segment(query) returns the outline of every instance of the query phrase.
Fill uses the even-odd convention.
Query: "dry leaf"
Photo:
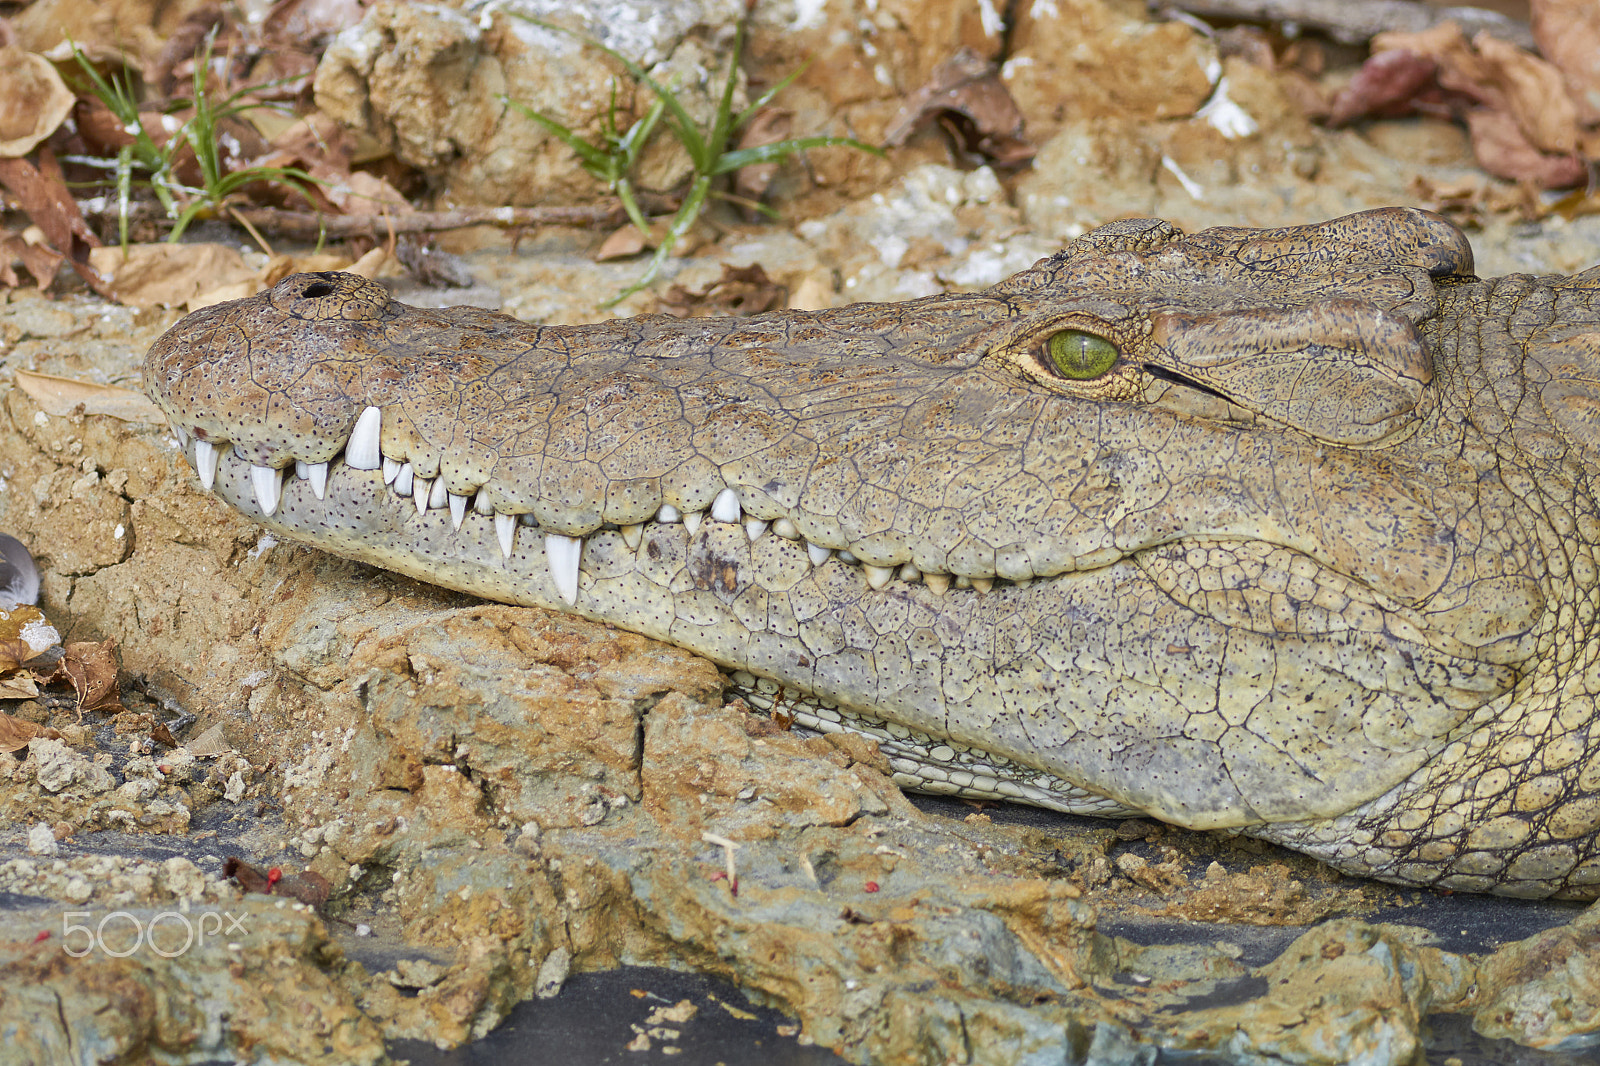
[[[1037,151],[1023,136],[1024,123],[1020,110],[999,77],[997,67],[967,47],[935,67],[927,84],[910,94],[884,136],[885,145],[903,145],[912,133],[936,117],[949,130],[962,151],[980,153],[1002,166],[1024,164]]]
[[[101,643],[79,642],[66,645],[64,655],[58,667],[58,675],[63,675],[71,682],[78,697],[77,712],[80,718],[87,711],[120,709],[119,695],[116,682],[118,669],[114,639]]]
[[[70,415],[81,405],[86,415],[106,415],[130,422],[165,424],[166,418],[155,404],[141,392],[18,369],[16,373],[17,386],[48,414],[60,417]]]
[[[679,318],[729,316],[743,317],[758,314],[783,306],[788,296],[786,288],[772,281],[759,263],[738,269],[723,263],[721,278],[695,293],[677,285],[672,286],[661,299],[661,311]]]
[[[0,48],[0,157],[20,157],[26,155],[53,133],[71,111],[75,98],[47,58],[13,45]]]
[[[8,612],[0,609],[0,673],[8,671],[49,651],[60,643],[59,635],[36,606],[23,604]]]
[[[1367,60],[1333,101],[1327,123],[1337,128],[1362,118],[1410,114],[1419,95],[1436,85],[1437,64],[1432,58],[1404,48],[1397,48],[1374,55]]]
[[[1514,119],[1506,112],[1478,109],[1467,116],[1474,154],[1480,166],[1494,176],[1513,181],[1530,181],[1545,189],[1570,187],[1586,180],[1588,167],[1576,156],[1553,156],[1541,152],[1529,142]]]
[[[605,239],[594,254],[595,261],[602,262],[625,258],[640,253],[646,246],[644,235],[631,222],[620,227]]]
[[[111,294],[107,276],[93,267],[90,261],[91,251],[99,247],[100,241],[88,227],[66,185],[58,163],[48,147],[38,149],[38,167],[21,158],[0,158],[0,182],[19,202],[22,209],[42,233],[48,246],[66,257],[86,284],[97,293],[108,298]]]
[[[1572,155],[1578,144],[1578,128],[1576,107],[1567,95],[1561,72],[1552,65],[1515,46],[1481,32],[1473,42],[1494,84],[1504,96],[1509,111],[1528,142],[1541,151],[1553,155]]]
[[[34,678],[25,673],[19,673],[8,677],[0,678],[0,699],[23,699],[38,696],[39,690]]]
[[[52,739],[60,739],[61,733],[55,729],[38,725],[8,714],[0,713],[0,752],[12,753],[26,746],[33,739],[41,736]]]
[[[159,244],[131,244],[125,257],[121,248],[97,248],[90,259],[99,270],[112,278],[114,297],[124,304],[140,308],[186,306],[191,300],[222,285],[253,279],[255,275],[235,248],[217,244]]]
[[[223,730],[220,724],[214,724],[198,737],[189,741],[185,746],[189,752],[197,757],[209,757],[224,754],[233,750],[227,741]]]
[[[742,129],[736,148],[743,150],[776,143],[789,138],[792,125],[792,112],[769,105],[762,107]],[[733,192],[738,196],[758,202],[764,197],[780,166],[777,160],[740,167],[733,176]],[[753,209],[746,209],[747,219],[753,213]]]
[[[1569,95],[1577,109],[1580,120],[1587,124],[1600,123],[1600,5],[1591,0],[1532,0],[1532,30],[1540,51],[1563,75]]]
[[[47,289],[52,283],[61,263],[65,257],[44,243],[42,239],[30,240],[30,235],[42,238],[42,234],[34,227],[22,235],[6,234],[0,237],[0,284],[8,288],[16,288],[21,283],[9,266],[13,259],[19,260],[41,290]]]

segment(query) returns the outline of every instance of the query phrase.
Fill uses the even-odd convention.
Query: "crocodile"
[[[1115,221],[988,290],[739,319],[644,316],[582,326],[536,325],[477,309],[417,310],[350,273],[293,274],[258,295],[191,313],[150,348],[143,379],[205,487],[270,530],[334,553],[489,599],[570,612],[686,647],[720,664],[751,703],[803,728],[877,736],[902,787],[1251,834],[1311,854],[1347,872],[1437,889],[1568,898],[1600,896],[1600,678],[1597,459],[1600,454],[1600,266],[1571,277],[1476,278],[1468,239],[1440,215],[1390,207],[1302,227],[1182,231],[1157,219]]]

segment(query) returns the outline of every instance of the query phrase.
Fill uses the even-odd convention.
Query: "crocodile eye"
[[[1113,368],[1118,358],[1117,348],[1109,340],[1091,333],[1072,329],[1059,331],[1045,340],[1045,352],[1050,366],[1063,377],[1074,380],[1087,380],[1101,377]]]

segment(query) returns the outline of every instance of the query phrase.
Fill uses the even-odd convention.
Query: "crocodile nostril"
[[[333,286],[326,282],[316,282],[306,287],[302,292],[302,296],[308,298],[316,298],[328,295],[333,291]]]

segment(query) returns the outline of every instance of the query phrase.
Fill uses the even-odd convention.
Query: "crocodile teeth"
[[[691,536],[695,535],[700,527],[705,517],[705,512],[701,511],[697,512],[689,512],[682,515],[682,522],[688,532]]]
[[[189,434],[182,427],[175,424],[171,424],[171,428],[181,447],[187,448],[189,440]]]
[[[991,591],[995,580],[991,578],[984,578],[974,577],[970,579],[972,587],[978,591],[986,593]]]
[[[782,538],[793,541],[801,539],[801,535],[798,529],[792,521],[786,517],[775,520],[771,525],[772,532]]]
[[[304,480],[308,478],[309,474],[309,465],[304,461],[296,459],[294,465],[295,475],[297,479]]]
[[[414,473],[411,463],[407,462],[402,465],[393,483],[394,492],[402,497],[411,495],[413,491]]]
[[[883,567],[870,564],[864,564],[864,568],[866,579],[870,587],[876,590],[884,588],[895,577],[895,569],[891,567]]]
[[[724,488],[713,501],[710,511],[710,516],[713,521],[728,523],[734,523],[740,521],[742,507],[737,492],[730,488]]]
[[[756,541],[769,527],[769,523],[763,520],[752,518],[745,518],[744,524],[748,539],[752,542]]]
[[[545,549],[552,579],[561,598],[570,606],[575,604],[577,598],[579,565],[583,542],[581,538],[552,534],[545,535]]]
[[[435,509],[444,507],[447,502],[448,491],[446,481],[442,475],[435,479],[429,497],[428,506]]]
[[[807,549],[808,555],[814,567],[819,567],[826,563],[832,555],[832,550],[816,544],[811,544],[807,543]]]
[[[399,462],[388,457],[383,457],[381,463],[382,477],[385,484],[392,484],[399,472],[401,464]]]
[[[281,497],[281,473],[276,469],[252,464],[250,468],[250,478],[254,494],[265,516],[271,516],[276,510]]]
[[[320,500],[325,498],[326,486],[330,465],[326,462],[317,463],[307,464],[307,477],[310,482],[315,497]]]
[[[642,544],[643,524],[626,524],[620,526],[620,533],[629,549],[637,551]]]
[[[497,512],[494,517],[494,525],[503,557],[508,559],[512,552],[517,525],[517,517],[512,514]]]
[[[413,477],[413,499],[419,515],[425,515],[430,505],[430,499],[434,481],[427,478]]]
[[[843,562],[853,565],[860,565],[860,560],[852,553],[844,549],[839,549],[839,557]]]
[[[467,497],[452,493],[448,493],[448,505],[450,510],[453,529],[459,531],[464,521],[467,503]]]
[[[355,424],[345,450],[345,464],[351,468],[363,470],[379,469],[381,456],[379,445],[381,426],[381,409],[369,406],[362,411]]]
[[[197,439],[195,445],[195,468],[202,487],[208,492],[213,489],[220,455],[218,449],[210,442]]]
[[[492,516],[495,512],[486,485],[475,493],[472,506],[475,513],[484,516]]]
[[[656,520],[660,523],[678,523],[682,518],[682,512],[674,506],[669,504],[662,504],[657,513]]]
[[[906,563],[898,570],[898,576],[900,580],[908,582],[915,582],[921,579],[921,572],[916,568],[914,564]]]
[[[922,578],[927,588],[936,595],[943,595],[950,588],[951,578],[948,574],[923,573]]]

